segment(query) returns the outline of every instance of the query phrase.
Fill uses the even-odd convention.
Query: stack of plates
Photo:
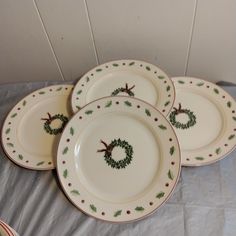
[[[77,83],[74,87],[70,85],[60,85],[47,87],[33,92],[16,104],[5,120],[2,131],[2,142],[4,150],[10,159],[22,167],[38,170],[47,170],[57,168],[58,176],[65,193],[75,206],[87,214],[99,219],[114,222],[126,222],[141,219],[154,211],[167,201],[176,186],[180,173],[181,165],[190,166],[196,166],[210,164],[226,156],[236,146],[236,105],[234,99],[222,89],[214,84],[200,79],[185,77],[180,77],[171,79],[159,68],[149,63],[133,60],[121,60],[103,64],[86,73]]]

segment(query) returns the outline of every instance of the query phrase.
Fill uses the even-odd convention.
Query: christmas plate
[[[14,231],[16,230],[14,230],[8,225],[4,222],[0,220],[0,236],[18,236],[18,234]]]
[[[71,120],[67,125],[60,140],[57,156],[57,170],[60,181],[65,192],[68,197],[80,210],[93,217],[107,221],[116,222],[125,222],[139,219],[151,213],[164,203],[168,199],[176,184],[180,173],[180,152],[177,138],[170,124],[160,112],[150,105],[139,99],[117,96],[119,97],[108,97],[97,100],[83,107]]]
[[[61,133],[65,125],[68,121],[71,113],[70,110],[69,99],[73,86],[71,85],[55,85],[38,90],[28,95],[15,105],[6,118],[2,130],[2,144],[5,151],[9,158],[20,166],[31,169],[44,170],[52,169],[55,167],[53,158],[56,151],[58,141]]]
[[[182,163],[182,165],[191,166],[206,165],[221,159],[231,152],[234,148],[236,144],[236,104],[233,98],[221,88],[214,84],[201,79],[186,77],[177,77],[173,79],[176,90],[176,100],[173,108],[169,116],[169,120],[174,128],[180,143]]]
[[[122,95],[139,98],[158,108],[166,117],[173,105],[175,97],[175,92],[173,84],[170,78],[161,70],[157,67],[151,64],[145,62],[132,60],[120,60],[118,61],[114,61],[100,65],[87,73],[78,81],[72,94],[71,101],[73,111],[76,112],[83,106],[92,101],[105,96],[113,96]]]

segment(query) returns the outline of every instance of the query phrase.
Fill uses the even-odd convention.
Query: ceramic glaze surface
[[[235,140],[236,136],[236,104],[234,99],[225,91],[216,85],[207,81],[200,79],[188,77],[176,77],[172,79],[176,89],[176,100],[172,110],[169,115],[169,120],[175,130],[180,144],[181,152],[181,159],[182,165],[191,166],[207,165],[217,161],[223,158],[235,148],[236,144]]]
[[[88,190],[98,197],[107,201],[118,202],[130,201],[138,195],[144,192],[146,188],[148,188],[157,174],[159,166],[160,158],[158,143],[152,132],[143,121],[141,122],[135,118],[128,115],[110,114],[106,114],[98,118],[90,123],[87,129],[82,132],[78,141],[78,148],[75,154],[75,159],[78,169],[78,175],[85,186],[89,186]],[[130,164],[123,169],[115,169],[107,165],[102,154],[96,151],[103,147],[100,141],[101,139],[109,143],[113,140],[119,138],[125,140],[133,147],[134,156]],[[112,152],[113,159],[117,161],[125,158],[125,153],[123,148],[115,147]],[[142,175],[140,175],[140,170],[142,170]],[[132,182],[135,178],[136,183]]]
[[[88,103],[99,98],[106,96],[112,95],[112,92],[121,87],[125,87],[126,83],[127,83],[129,87],[136,86],[131,90],[134,94],[134,96],[144,100],[155,106],[156,105],[158,104],[158,89],[151,81],[148,75],[144,73],[140,73],[127,71],[117,71],[103,76],[103,77],[95,82],[90,88],[86,97],[86,103]],[[127,95],[124,91],[118,94],[121,95]]]
[[[164,116],[157,110],[149,104],[141,100],[125,96],[111,96],[102,98],[90,103],[79,110],[72,118],[67,125],[60,140],[57,155],[57,168],[59,179],[66,194],[71,201],[81,210],[87,214],[99,219],[114,222],[125,222],[139,219],[144,217],[151,213],[163,204],[170,196],[177,182],[180,171],[180,152],[177,138],[170,124]]]
[[[176,129],[176,133],[179,138],[180,146],[183,151],[188,151],[198,149],[208,145],[213,142],[219,135],[222,129],[223,121],[221,113],[216,104],[215,104],[204,96],[198,94],[194,92],[188,92],[188,90],[178,89],[176,92],[178,98],[178,102],[182,105],[183,108],[186,108],[195,113],[196,119],[196,124],[192,127],[191,127],[186,130],[180,129]],[[184,114],[178,114],[177,120],[182,123],[187,123],[188,117]],[[202,138],[196,139],[192,137],[200,137]],[[205,118],[209,116],[209,120]],[[178,104],[173,105],[178,107]]]
[[[15,105],[6,118],[2,131],[2,140],[4,149],[9,158],[19,165],[26,168],[38,170],[47,170],[55,168],[54,161],[55,155],[59,139],[62,132],[71,115],[70,105],[68,105],[68,101],[73,85],[54,85],[37,90],[25,97]]]
[[[41,156],[46,159],[50,160],[53,152],[55,151],[54,145],[56,145],[55,140],[55,136],[45,133],[44,126],[44,121],[41,120],[41,118],[47,117],[47,113],[49,110],[51,115],[61,113],[69,117],[69,112],[67,106],[67,100],[68,96],[60,95],[62,96],[57,96],[43,100],[31,107],[23,116],[19,124],[17,131],[18,139],[24,150],[30,154],[35,155]],[[61,124],[61,122],[57,120],[52,123],[52,127],[55,128],[59,127]]]
[[[149,103],[157,108],[166,116],[173,105],[175,97],[175,90],[171,79],[161,69],[156,66],[146,62],[134,60],[119,60],[106,63],[98,66],[86,73],[76,84],[71,97],[71,101],[72,109],[75,113],[88,103],[102,97],[109,96],[125,96],[139,98]]]

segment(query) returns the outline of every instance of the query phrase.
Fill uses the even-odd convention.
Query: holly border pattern
[[[201,88],[208,89],[210,94],[211,93],[218,97],[218,98],[223,100],[225,104],[225,108],[229,110],[232,114],[232,121],[236,121],[236,119],[235,112],[236,114],[235,106],[233,109],[233,100],[230,95],[227,97],[228,94],[222,89],[205,80],[197,79],[194,83],[195,78],[187,77],[184,79],[176,77],[178,78],[173,79],[174,84],[180,86],[193,86],[197,88],[198,89],[203,89]],[[234,141],[236,137],[236,128],[234,128],[224,139],[220,145],[213,150],[203,155],[191,156],[189,156],[185,158],[183,158],[184,162],[184,164],[182,165],[191,166],[209,164],[213,163],[221,159],[227,154],[233,150],[233,148],[229,150],[228,150],[226,154],[223,154],[223,151],[227,146],[232,145],[231,143],[236,141]],[[190,161],[195,161],[192,165]]]

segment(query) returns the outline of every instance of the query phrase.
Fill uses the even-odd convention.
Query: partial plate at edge
[[[181,161],[183,166],[197,166],[210,164],[219,160],[226,156],[235,148],[236,142],[236,105],[235,101],[228,93],[218,86],[210,82],[200,79],[188,77],[176,77],[172,79],[176,89],[176,99],[174,107],[169,115],[169,119],[176,132],[180,144],[181,152]]]
[[[106,97],[95,101],[85,106],[70,120],[65,129],[60,140],[57,156],[57,170],[60,182],[66,194],[76,207],[87,214],[99,219],[112,222],[126,222],[140,219],[155,211],[158,208],[167,200],[175,188],[180,172],[180,152],[177,138],[171,126],[164,116],[152,106],[141,100],[135,98],[123,97],[120,96],[116,97]]]
[[[53,159],[56,152],[57,143],[63,126],[66,124],[71,114],[69,102],[69,97],[73,88],[73,85],[54,85],[37,90],[28,95],[16,104],[9,113],[6,118],[2,130],[2,144],[5,152],[10,159],[20,166],[31,169],[40,170],[47,170],[55,168],[54,160]]]
[[[158,108],[166,117],[173,105],[175,97],[175,92],[173,84],[170,78],[160,69],[156,66],[146,62],[134,60],[117,60],[100,65],[86,73],[76,84],[71,97],[72,111],[77,112],[82,107],[92,101],[107,96],[115,96],[119,95],[135,97],[143,100]]]

